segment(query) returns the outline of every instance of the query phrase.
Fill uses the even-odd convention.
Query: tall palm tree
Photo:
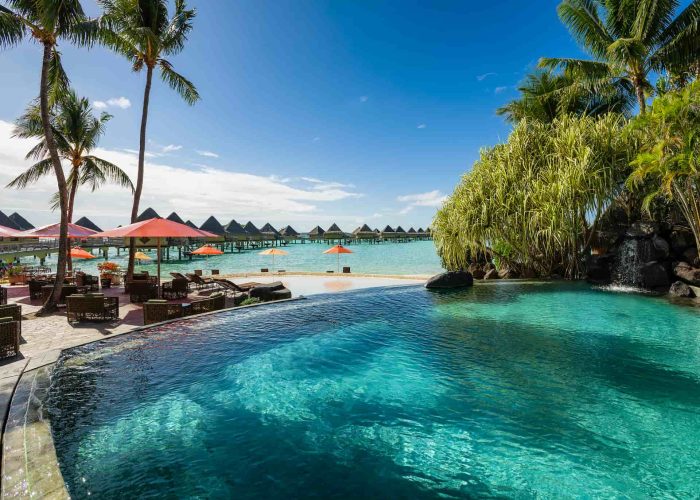
[[[184,0],[175,0],[175,12],[169,18],[167,0],[99,0],[105,12],[102,18],[104,43],[123,55],[131,62],[134,71],[146,70],[146,80],[143,101],[138,162],[138,171],[131,216],[131,221],[136,222],[143,185],[147,125],[150,95],[154,70],[158,68],[163,81],[180,94],[187,103],[193,105],[199,98],[199,94],[192,83],[174,70],[172,64],[164,57],[176,55],[184,49],[196,13],[194,9],[187,9]],[[127,276],[132,276],[134,267],[135,241],[131,239]]]
[[[30,37],[42,46],[42,60],[39,99],[40,116],[48,154],[57,182],[60,210],[60,231],[58,257],[55,285],[50,296],[42,308],[41,313],[49,312],[54,309],[62,289],[65,273],[68,245],[67,231],[68,227],[68,189],[50,119],[50,111],[52,104],[68,89],[68,80],[62,67],[57,45],[59,40],[64,39],[80,44],[87,44],[94,33],[95,25],[86,18],[79,0],[4,0],[6,6],[0,5],[0,47],[7,48],[20,43],[23,39]]]
[[[88,100],[79,96],[71,89],[56,105],[51,112],[52,131],[61,159],[71,166],[67,180],[68,192],[67,222],[73,222],[75,197],[79,186],[88,185],[94,191],[104,183],[110,181],[133,190],[133,185],[127,174],[119,167],[101,158],[90,154],[97,146],[100,138],[105,132],[105,125],[112,118],[109,114],[102,112],[99,118],[94,116]],[[7,185],[21,190],[52,171],[52,164],[48,154],[42,126],[39,107],[33,104],[16,123],[14,136],[21,138],[39,138],[40,142],[29,151],[25,158],[39,160]],[[54,195],[54,207],[58,207],[59,195]]]
[[[552,71],[539,70],[529,74],[518,88],[521,94],[520,98],[516,99],[497,109],[496,113],[506,117],[507,122],[516,123],[524,119],[535,120],[550,123],[556,118],[568,114],[579,116],[596,116],[609,112],[627,113],[634,102],[623,89],[610,86],[600,89],[592,89],[578,83],[573,76],[565,72],[556,73]]]
[[[542,58],[539,66],[546,68],[561,68],[569,71],[579,79],[594,85],[612,83],[623,88],[628,87],[636,99],[641,113],[646,111],[646,95],[654,90],[648,78],[653,71],[672,70],[678,72],[679,68],[688,68],[700,61],[700,45],[698,41],[698,23],[700,19],[700,0],[694,0],[676,16],[679,0],[564,0],[558,7],[558,14],[573,36],[594,59],[590,60],[570,58]]]

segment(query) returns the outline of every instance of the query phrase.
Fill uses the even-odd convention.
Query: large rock
[[[693,266],[698,264],[698,250],[694,247],[690,247],[685,250],[682,254],[683,260]]]
[[[439,288],[453,288],[468,287],[473,285],[473,275],[467,271],[448,271],[432,277],[426,282],[425,287],[430,289]]]
[[[632,238],[650,238],[658,231],[658,227],[655,223],[641,222],[636,222],[630,226],[626,232],[626,236]]]
[[[264,302],[291,298],[291,291],[285,288],[283,284],[280,281],[267,284],[258,285],[250,290],[250,297],[259,299]]]
[[[640,269],[642,285],[645,288],[652,290],[663,290],[668,289],[670,282],[669,276],[665,266],[659,262],[653,261],[643,265]]]
[[[674,268],[674,275],[684,282],[688,284],[696,286],[700,286],[700,269],[694,268],[686,262],[679,262]]]
[[[668,242],[663,238],[655,234],[652,238],[652,249],[653,259],[659,261],[664,260],[668,258],[670,254],[670,246]]]
[[[498,272],[495,268],[493,269],[492,269],[487,272],[486,273],[484,277],[485,280],[491,280],[500,279],[500,277]]]
[[[670,238],[670,242],[671,248],[675,254],[680,255],[684,252],[683,251],[692,246],[694,242],[693,235],[688,231],[676,229],[671,233]]]
[[[586,257],[586,278],[588,282],[596,284],[609,284],[612,280],[612,272],[611,270],[614,259],[614,254],[607,253],[609,254],[595,255],[590,255]]]
[[[694,298],[695,294],[692,288],[688,284],[678,281],[672,284],[669,290],[669,294],[673,296],[684,298]]]

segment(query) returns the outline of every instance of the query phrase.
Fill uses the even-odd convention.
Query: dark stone
[[[670,244],[671,248],[675,254],[680,255],[689,247],[693,246],[693,238],[692,233],[684,230],[674,230],[670,236]]]
[[[691,265],[698,265],[698,250],[693,247],[686,249],[682,254],[683,260]]]
[[[669,290],[669,294],[676,297],[687,298],[694,298],[695,294],[692,288],[688,284],[678,281],[672,284]]]
[[[700,286],[700,269],[694,268],[686,262],[681,262],[676,264],[674,268],[674,273],[678,278],[684,282],[694,286]]]
[[[272,291],[270,295],[272,297],[269,299],[273,301],[278,300],[282,300],[289,299],[292,297],[292,293],[289,289],[285,288],[281,288],[283,289]]]
[[[251,289],[249,293],[251,298],[258,298],[263,301],[267,301],[276,300],[275,297],[274,292],[285,289],[284,285],[280,281],[267,284],[262,284],[255,287]]]
[[[485,280],[489,280],[500,279],[500,277],[497,270],[496,269],[492,269],[487,272],[486,273],[484,277]]]
[[[652,251],[654,260],[664,260],[668,258],[670,254],[670,246],[668,242],[664,239],[657,235],[652,236]]]
[[[656,224],[645,222],[636,222],[628,228],[626,232],[626,236],[632,238],[649,238],[653,235],[658,231],[658,227]]]
[[[652,290],[659,290],[668,289],[670,282],[667,270],[663,264],[654,261],[643,265],[640,269],[642,285],[645,288]]]
[[[432,277],[426,282],[425,287],[428,288],[449,288],[468,287],[473,285],[473,275],[467,271],[448,271]]]
[[[607,253],[609,254],[597,255],[590,255],[586,257],[586,278],[588,282],[596,284],[610,284],[612,281],[612,274],[611,270],[614,259],[614,254]]]

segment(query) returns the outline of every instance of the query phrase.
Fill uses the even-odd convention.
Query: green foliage
[[[700,81],[687,88],[658,97],[653,103],[648,113],[636,118],[629,127],[641,135],[641,149],[633,163],[634,170],[628,180],[628,185],[634,187],[644,186],[646,190],[643,207],[648,211],[653,201],[659,197],[674,201],[679,207],[695,236],[696,242],[700,248]]]
[[[260,298],[256,297],[249,297],[245,299],[238,305],[241,306],[245,306],[250,305],[257,304],[262,302]]]
[[[629,163],[635,150],[634,135],[622,133],[627,121],[618,115],[611,114],[598,118],[569,116],[556,119],[551,123],[523,120],[515,127],[507,142],[482,151],[471,172],[467,173],[433,221],[433,234],[439,254],[450,269],[467,268],[468,256],[481,252],[493,255],[502,267],[543,276],[557,273],[572,278],[580,276],[582,256],[590,246],[600,217],[623,188],[624,181],[629,174]]]

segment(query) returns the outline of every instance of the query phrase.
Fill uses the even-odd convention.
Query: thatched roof
[[[281,229],[280,234],[285,237],[298,237],[299,235],[300,234],[289,225],[288,225]]]
[[[395,233],[400,233],[405,234],[406,232],[401,226],[397,226]]]
[[[187,220],[184,224],[192,228],[197,229],[199,228],[190,220]]]
[[[248,221],[244,227],[244,229],[248,235],[253,236],[261,235],[261,233],[259,229],[251,222],[253,221]]]
[[[330,233],[335,234],[346,234],[339,227],[336,223],[334,223],[326,230],[325,234],[326,236],[330,234]]]
[[[416,234],[416,230],[412,227],[410,227],[409,231],[408,229],[408,234]]]
[[[395,230],[388,225],[382,230],[382,233],[395,233]]]
[[[9,219],[23,231],[24,231],[36,228],[22,216],[16,212],[15,212],[9,216]]]
[[[423,233],[425,232],[421,226],[417,231],[419,233]]]
[[[227,234],[238,236],[246,236],[246,232],[244,228],[233,218],[224,228]]]
[[[186,224],[185,223],[176,212],[172,212],[167,218],[167,220],[168,220],[182,224]]]
[[[21,229],[8,217],[1,211],[0,212],[0,226],[2,226],[17,230]]]
[[[153,209],[154,208],[149,207],[141,213],[137,219],[137,222],[140,222],[155,218],[160,218],[159,214]]]
[[[380,233],[380,230],[377,228],[376,229],[375,227],[374,232],[378,234]]]
[[[279,232],[269,223],[266,223],[260,230],[260,232],[268,234],[271,234],[275,236],[281,236]]]
[[[216,218],[212,215],[201,225],[199,229],[215,234],[219,235],[223,235],[225,232],[224,228]]]
[[[76,221],[75,224],[93,230],[93,231],[102,232],[102,229],[100,228],[94,223],[89,219],[86,217],[82,217]]]
[[[325,234],[325,232],[320,226],[316,226],[310,231],[309,232],[309,236],[321,236]]]

